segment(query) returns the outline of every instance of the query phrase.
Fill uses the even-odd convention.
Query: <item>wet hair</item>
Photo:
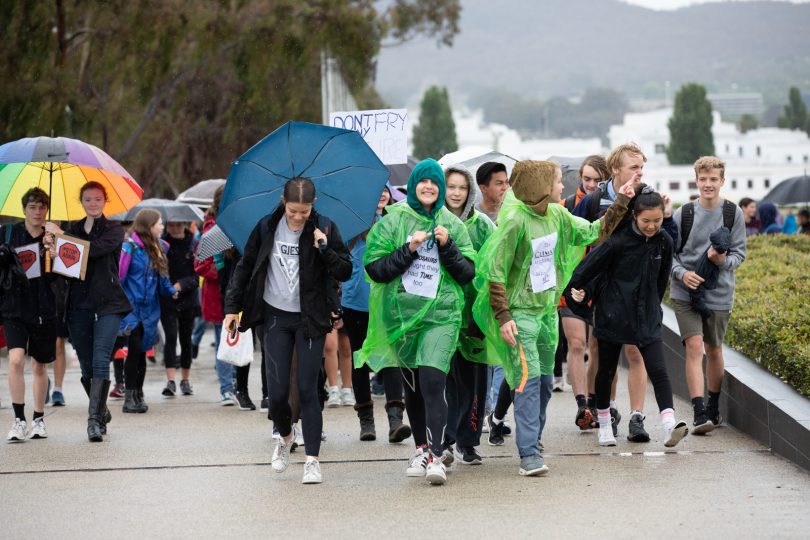
[[[757,202],[753,199],[746,197],[742,198],[739,202],[739,206],[740,208],[744,208],[748,207],[751,203]]]
[[[287,182],[284,186],[284,200],[288,203],[294,203],[311,204],[315,201],[316,192],[314,184],[311,179],[302,177],[295,177]]]
[[[158,221],[161,217],[161,213],[153,209],[145,208],[138,211],[136,215],[130,231],[137,233],[150,260],[152,266],[160,275],[168,276],[168,262],[166,256],[159,239],[156,239],[152,234],[151,229]]]
[[[810,221],[810,209],[804,208],[797,213],[797,217],[801,217],[809,221]]]
[[[45,191],[37,187],[33,187],[24,193],[21,199],[23,209],[30,203],[40,203],[49,209],[50,205],[50,197]]]
[[[500,172],[508,173],[506,166],[502,163],[498,162],[486,162],[479,166],[476,172],[476,182],[479,186],[484,185],[489,186],[493,173]]]
[[[655,191],[652,186],[644,184],[639,184],[636,188],[636,194],[631,203],[634,215],[637,215],[643,211],[658,208],[663,212],[665,207],[663,199],[660,194]]]
[[[579,178],[582,179],[583,171],[585,166],[591,166],[600,176],[600,181],[604,181],[610,178],[611,175],[604,157],[600,155],[590,155],[584,159],[579,170]]]
[[[224,190],[225,186],[224,184],[218,187],[215,192],[213,198],[211,205],[206,212],[207,216],[215,217],[218,211],[218,210]]]
[[[624,163],[624,156],[627,155],[641,156],[645,163],[647,159],[643,152],[637,144],[630,142],[618,146],[611,151],[606,161],[607,166],[612,175],[612,171],[615,169],[621,169]]]
[[[105,201],[109,200],[107,192],[105,187],[100,183],[95,181],[91,181],[86,183],[81,187],[79,195],[80,202],[85,192],[92,189],[96,189],[102,192],[104,196]]]

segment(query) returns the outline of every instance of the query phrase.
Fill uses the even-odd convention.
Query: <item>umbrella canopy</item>
[[[389,183],[393,186],[407,185],[410,174],[416,165],[421,161],[412,156],[407,156],[407,162],[403,164],[395,164],[386,166],[390,173]]]
[[[125,221],[134,221],[136,215],[141,209],[148,208],[156,210],[160,212],[164,223],[177,222],[201,222],[204,218],[204,214],[200,209],[193,205],[165,199],[155,198],[150,198],[144,200],[125,213],[121,213],[111,216],[110,219]]]
[[[564,188],[562,196],[563,199],[575,193],[581,181],[579,174],[579,170],[585,157],[571,157],[553,156],[548,159],[557,163],[561,166]]]
[[[231,167],[217,217],[217,223],[241,252],[249,235],[259,220],[270,213],[279,204],[285,182],[296,177],[305,177],[312,180],[316,188],[316,210],[336,223],[344,239],[348,239],[370,228],[373,222],[379,197],[389,177],[389,172],[358,132],[303,122],[288,122],[267,136],[242,155]]]
[[[810,176],[806,175],[789,178],[776,185],[760,202],[768,202],[779,205],[801,204],[810,202]]]
[[[225,184],[226,179],[209,179],[201,181],[179,194],[176,200],[179,202],[190,204],[206,208],[210,206],[213,202],[213,198],[216,191],[219,187]]]
[[[24,217],[20,203],[23,194],[30,188],[38,187],[49,193],[51,200],[49,219],[58,220],[74,220],[83,218],[85,214],[79,200],[79,193],[82,185],[90,181],[100,182],[105,188],[109,197],[104,213],[108,215],[123,212],[133,207],[142,199],[143,191],[128,172],[101,149],[78,140],[61,137],[36,137],[20,139],[0,146],[0,214],[17,217]]]
[[[482,147],[473,146],[454,152],[447,154],[438,160],[439,164],[443,167],[447,167],[451,165],[462,165],[468,169],[472,174],[474,179],[479,166],[486,162],[496,162],[503,163],[506,167],[508,175],[511,175],[512,166],[518,161],[516,159],[496,151]]]
[[[201,236],[197,247],[196,260],[200,262],[216,254],[233,247],[233,244],[221,228],[217,225],[212,227]]]

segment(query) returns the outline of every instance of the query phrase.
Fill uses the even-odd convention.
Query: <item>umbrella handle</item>
[[[50,274],[51,270],[51,257],[50,250],[46,248],[45,253],[45,272]]]

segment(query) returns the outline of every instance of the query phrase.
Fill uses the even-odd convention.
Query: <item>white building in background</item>
[[[763,128],[741,133],[735,124],[721,121],[719,113],[714,111],[712,128],[716,155],[726,162],[726,182],[723,195],[733,201],[746,197],[760,199],[782,180],[803,174],[810,165],[810,138],[805,132],[774,128]],[[627,113],[622,124],[611,126],[608,136],[611,148],[629,141],[637,142],[649,160],[645,169],[645,180],[659,189],[670,194],[675,202],[686,202],[697,190],[694,180],[694,170],[689,166],[670,166],[666,154],[669,138],[668,121],[672,114],[671,107],[644,113]]]

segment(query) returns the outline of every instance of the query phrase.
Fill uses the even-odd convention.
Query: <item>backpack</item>
[[[573,194],[564,199],[564,206],[571,214],[573,211],[575,206],[576,198],[576,193]]]
[[[595,191],[591,194],[590,205],[588,215],[588,220],[592,222],[599,219],[601,211],[601,201],[606,186],[606,182],[600,182]]]
[[[684,205],[681,210],[680,244],[676,253],[681,253],[687,241],[694,222],[694,201]],[[723,225],[731,231],[735,221],[737,206],[732,202],[724,199],[723,204]]]

